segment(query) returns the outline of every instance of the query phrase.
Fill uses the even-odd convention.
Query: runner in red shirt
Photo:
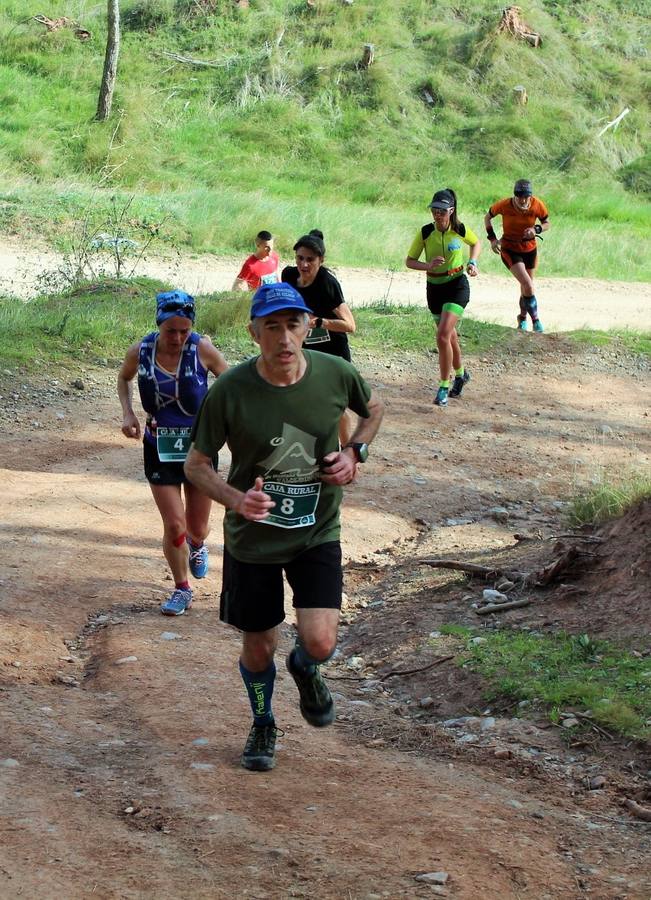
[[[544,203],[533,195],[532,185],[529,180],[522,179],[515,182],[513,197],[506,198],[491,205],[484,219],[488,239],[493,252],[500,254],[503,262],[520,284],[520,312],[517,318],[518,328],[523,331],[527,331],[527,313],[531,316],[534,331],[541,333],[544,329],[539,318],[533,280],[537,262],[536,237],[550,228],[548,211]],[[492,227],[492,218],[502,215],[503,235],[499,240]]]
[[[257,235],[255,241],[256,251],[246,259],[233,285],[232,290],[256,290],[263,284],[278,282],[279,255],[273,251],[274,239],[270,231],[260,231]]]

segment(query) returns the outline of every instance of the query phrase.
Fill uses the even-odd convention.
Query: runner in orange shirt
[[[503,262],[520,284],[520,311],[517,317],[518,328],[523,331],[527,331],[527,313],[531,317],[534,332],[543,332],[543,325],[539,318],[533,280],[537,262],[536,237],[550,228],[548,211],[544,203],[533,195],[531,180],[522,179],[515,182],[513,197],[506,198],[491,205],[484,219],[488,239],[493,252],[500,254]],[[492,226],[492,218],[502,215],[503,236],[498,240]]]

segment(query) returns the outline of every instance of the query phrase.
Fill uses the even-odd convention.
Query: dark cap
[[[194,323],[196,311],[194,298],[190,295],[180,290],[175,291],[163,292],[156,294],[156,301],[157,305],[156,312],[156,324],[160,325],[163,321],[176,316],[187,318]]]
[[[533,194],[532,184],[531,181],[524,179],[520,179],[515,182],[513,193],[517,196],[517,195],[524,196],[532,196]]]
[[[433,209],[448,210],[454,208],[455,204],[454,198],[450,192],[446,190],[442,190],[435,193],[429,206],[429,208]]]
[[[300,293],[290,284],[283,282],[264,284],[253,294],[250,316],[251,319],[262,317],[283,310],[289,310],[310,313],[310,309],[305,303]]]

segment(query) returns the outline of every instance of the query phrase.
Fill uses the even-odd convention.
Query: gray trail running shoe
[[[287,668],[296,683],[299,692],[301,714],[306,721],[314,727],[323,727],[331,724],[335,718],[335,712],[334,703],[329,688],[321,675],[318,666],[312,674],[296,672],[293,663],[295,650],[291,650],[286,661]]]
[[[471,378],[469,371],[464,371],[463,376],[455,376],[452,387],[449,392],[449,397],[454,398],[460,397],[464,387],[470,380]]]
[[[241,759],[242,767],[252,771],[269,771],[275,767],[275,750],[276,738],[279,732],[273,721],[270,725],[259,726],[252,724]]]

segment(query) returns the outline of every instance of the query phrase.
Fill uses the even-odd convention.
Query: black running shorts
[[[470,298],[470,289],[468,280],[465,274],[462,275],[448,282],[441,284],[434,284],[428,281],[426,284],[426,295],[428,307],[431,313],[436,316],[440,316],[442,313],[446,304],[453,304],[465,310]]]
[[[162,462],[159,458],[157,450],[153,445],[146,440],[143,441],[144,472],[149,483],[154,486],[180,485],[189,483],[184,471],[182,462]],[[214,457],[213,462],[213,467],[216,471],[218,467],[218,457]]]
[[[511,250],[502,249],[500,254],[502,261],[509,271],[514,264],[520,262],[524,263],[526,270],[531,271],[537,267],[537,248],[527,252],[519,252]]]
[[[269,630],[281,623],[285,619],[284,601],[283,572],[292,591],[294,608],[341,608],[343,576],[341,547],[338,540],[318,545],[301,553],[290,562],[281,564],[246,563],[235,559],[225,547],[223,559],[222,591],[220,598],[220,620],[245,632],[257,632]]]

